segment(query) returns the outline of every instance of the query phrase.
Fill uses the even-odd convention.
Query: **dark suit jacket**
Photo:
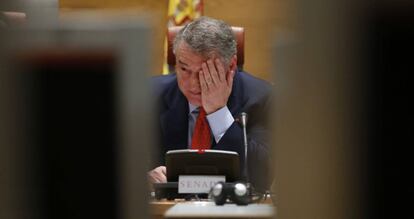
[[[248,113],[247,133],[248,137],[248,166],[250,180],[255,187],[259,189],[268,188],[270,183],[270,153],[268,120],[271,104],[271,85],[264,81],[254,77],[247,73],[238,71],[234,76],[232,92],[229,98],[227,105],[234,118],[237,118],[242,111]],[[158,106],[156,122],[156,131],[161,134],[158,139],[159,146],[158,150],[156,166],[164,165],[164,155],[166,151],[171,150],[188,148],[188,103],[178,86],[175,73],[170,75],[158,76],[152,79],[152,84]],[[212,149],[234,151],[239,154],[241,163],[241,171],[244,167],[244,151],[242,129],[238,123],[234,122],[218,143],[213,142]]]

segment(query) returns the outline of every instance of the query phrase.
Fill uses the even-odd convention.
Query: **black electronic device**
[[[155,198],[159,200],[165,198],[169,200],[178,199],[187,199],[195,196],[195,194],[186,194],[178,193],[178,181],[180,175],[218,175],[225,176],[226,182],[235,182],[241,180],[239,156],[237,152],[217,150],[204,150],[185,149],[181,150],[172,150],[167,152],[165,156],[167,172],[167,183],[157,183],[153,184],[155,193]],[[207,198],[208,193],[203,194],[196,194],[198,198]]]
[[[222,175],[226,177],[226,182],[234,182],[240,180],[240,162],[238,153],[232,151],[214,150],[203,150],[203,151],[191,149],[185,149],[181,150],[172,150],[167,152],[165,157],[166,161],[167,175],[167,182],[177,182],[179,178],[179,175]]]
[[[228,200],[238,205],[246,205],[250,203],[251,203],[252,199],[251,198],[251,189],[249,184],[244,183],[240,182],[234,183],[229,183],[219,182],[213,186],[210,192],[210,198],[214,201],[216,205],[224,205],[226,202]]]
[[[154,198],[157,200],[165,199],[169,200],[180,199],[190,200],[195,197],[195,195],[197,195],[197,197],[201,199],[205,199],[208,198],[208,194],[193,194],[182,193],[178,193],[178,182],[169,182],[165,183],[155,183],[153,184],[154,190]]]

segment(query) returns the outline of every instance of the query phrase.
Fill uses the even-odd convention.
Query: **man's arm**
[[[268,136],[269,129],[267,124],[269,112],[271,105],[270,89],[264,95],[258,96],[252,95],[252,101],[243,106],[243,110],[249,114],[248,135],[248,168],[249,178],[256,188],[265,189],[269,187],[271,178],[269,169],[270,165],[270,150]],[[237,59],[235,57],[227,70],[223,65],[219,59],[209,60],[205,63],[203,63],[199,78],[202,92],[202,104],[208,115],[213,114],[222,109],[226,106],[229,97],[232,91],[233,79],[235,74],[234,70]],[[244,153],[242,128],[237,123],[233,121],[229,128],[224,127],[226,130],[216,145],[216,149],[235,151],[239,154],[241,159],[242,169],[244,168]],[[217,134],[213,132],[215,138],[217,139]]]

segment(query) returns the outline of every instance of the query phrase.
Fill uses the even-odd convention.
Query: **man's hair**
[[[232,30],[230,26],[223,21],[207,17],[201,17],[183,27],[177,34],[174,41],[173,48],[174,54],[179,46],[183,40],[194,52],[203,56],[210,59],[213,54],[217,54],[228,65],[233,55],[235,55],[237,51],[237,46],[235,38]]]

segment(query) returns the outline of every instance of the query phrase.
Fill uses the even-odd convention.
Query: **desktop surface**
[[[276,210],[270,198],[268,198],[258,203],[250,204],[246,206],[237,206],[236,204],[228,203],[222,206],[217,206],[214,202],[207,199],[204,199],[189,201],[182,199],[177,199],[173,201],[169,200],[150,201],[150,212],[151,218],[273,218],[275,214]]]
[[[165,218],[272,218],[274,214],[274,207],[269,204],[257,204],[255,203],[244,206],[239,206],[235,204],[226,204],[222,206],[217,206],[214,202],[210,201],[196,201],[192,202],[186,202],[178,203],[165,212]]]

